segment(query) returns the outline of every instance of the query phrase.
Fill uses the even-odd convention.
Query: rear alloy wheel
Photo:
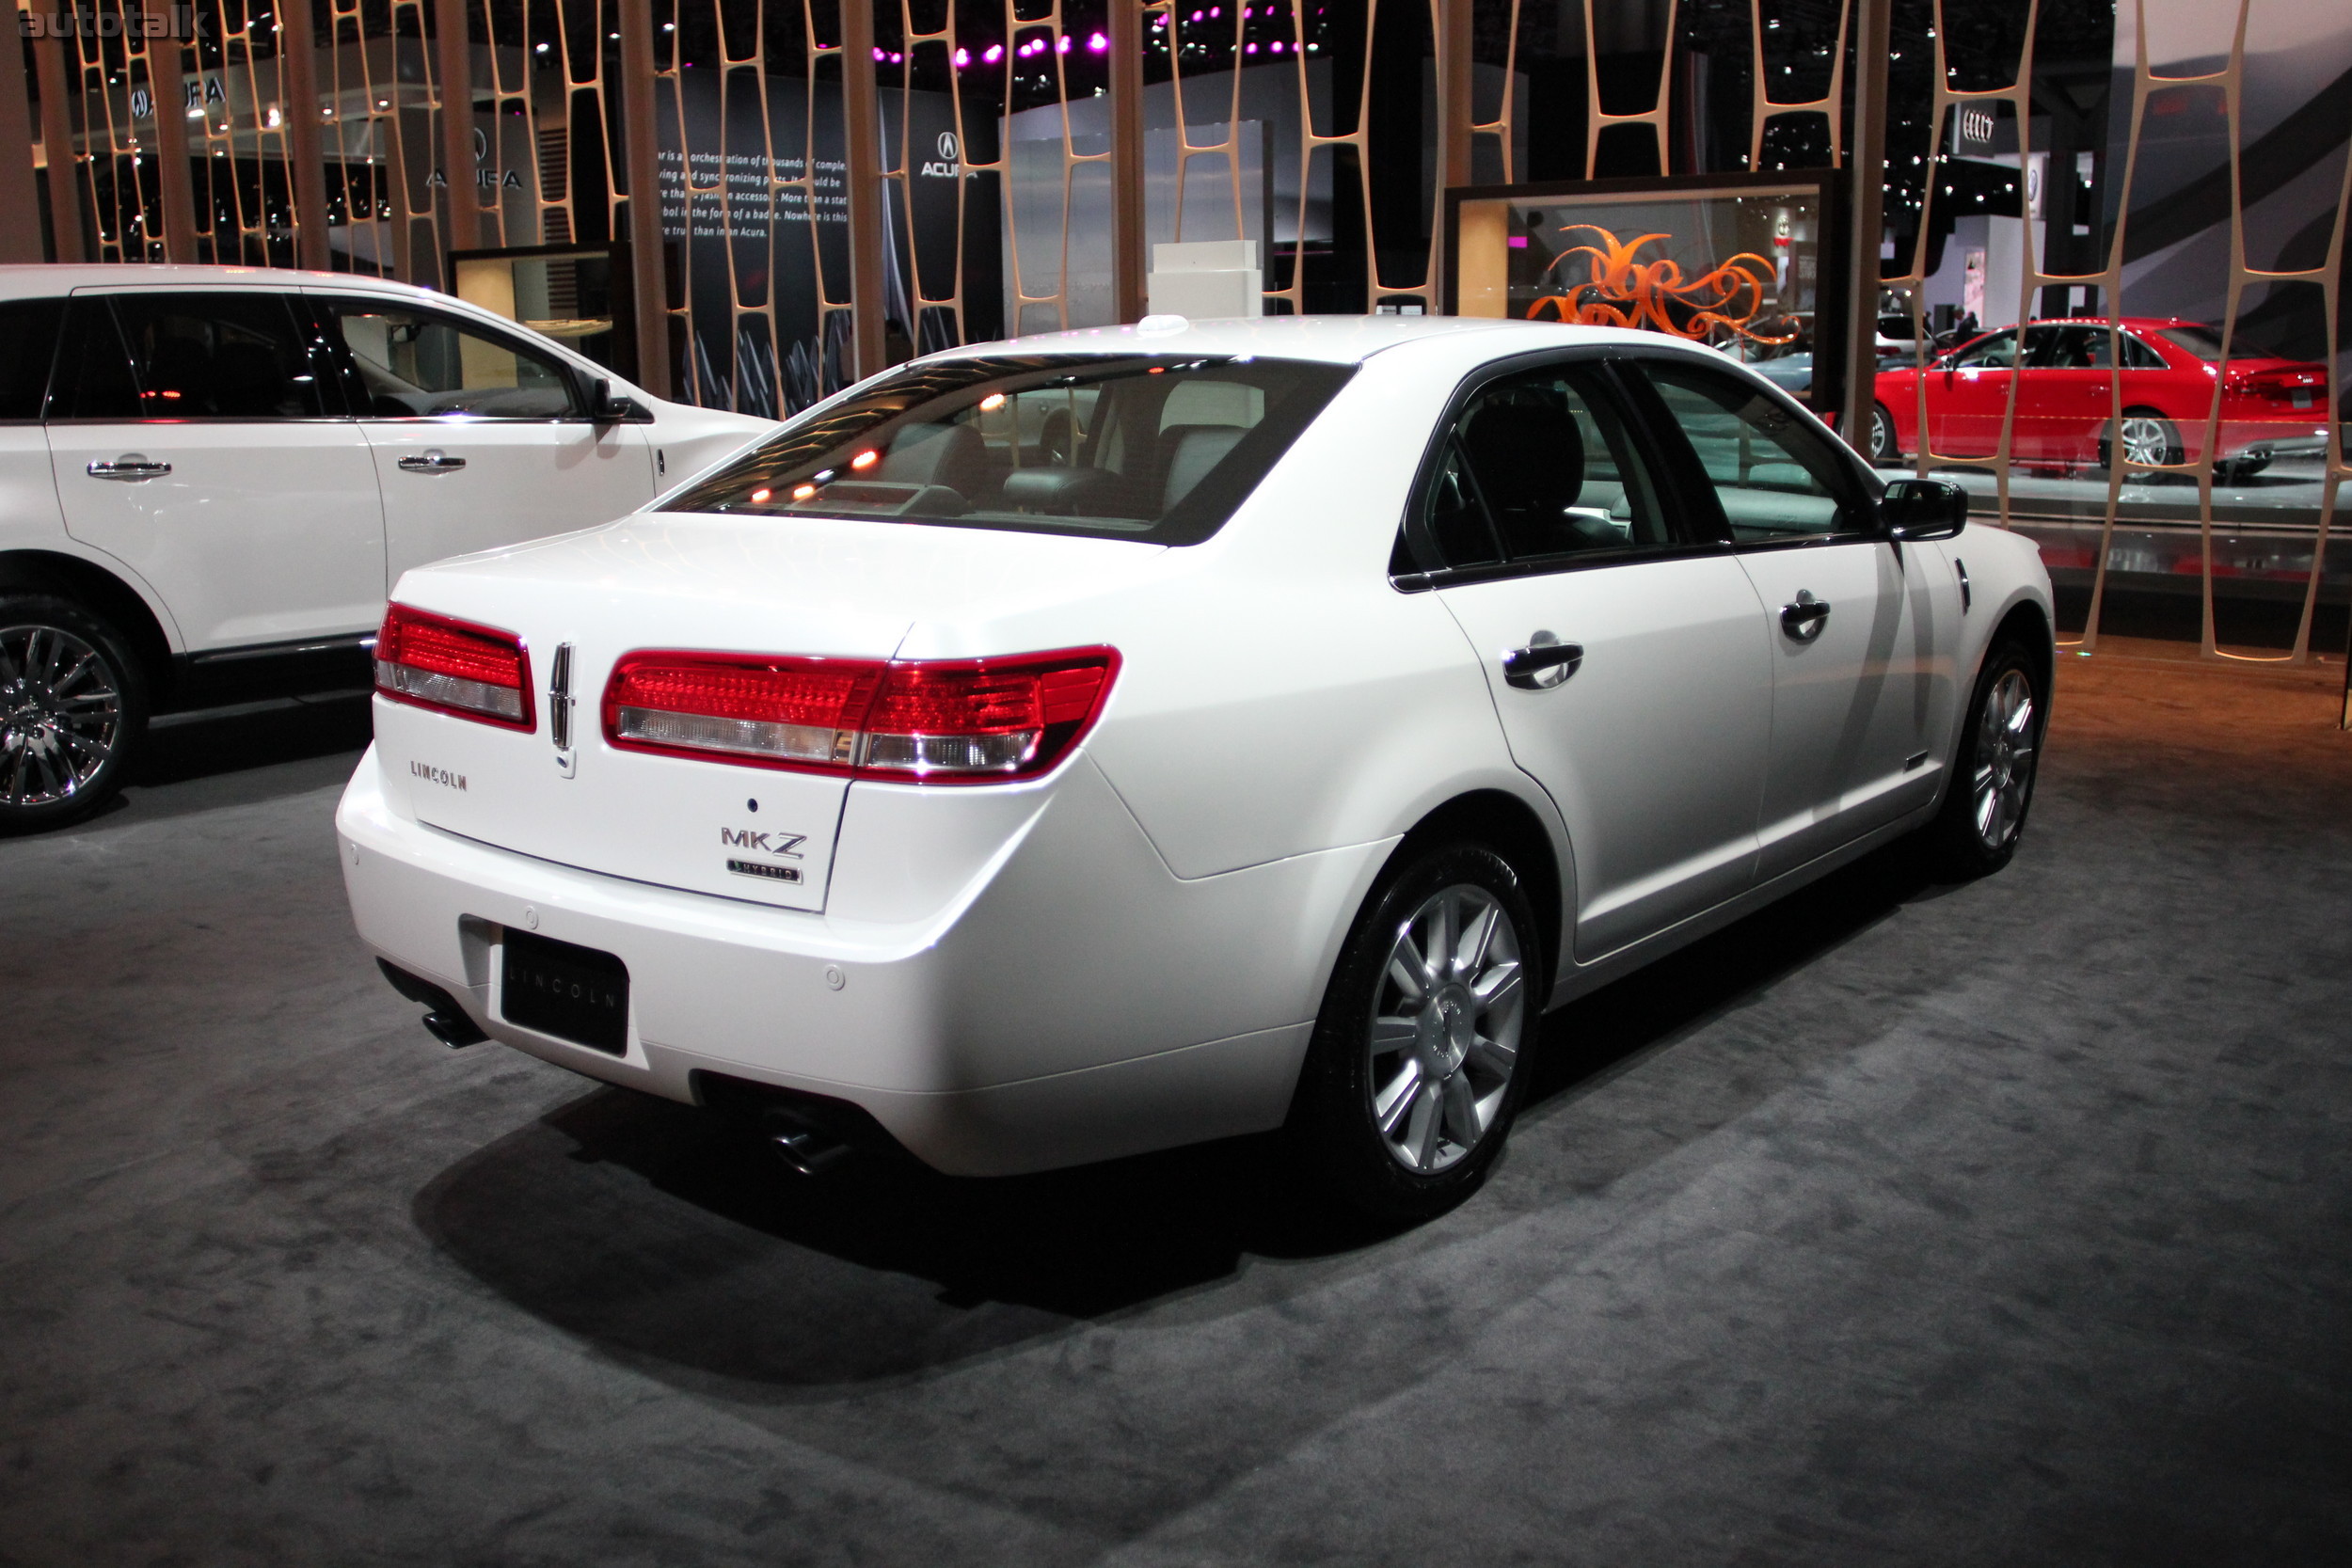
[[[1870,460],[1875,467],[1891,467],[1899,463],[1902,458],[1891,412],[1883,405],[1873,404],[1870,436]]]
[[[119,790],[127,758],[143,730],[146,714],[143,687],[124,639],[109,624],[66,600],[43,594],[0,594],[0,833],[31,832],[78,821],[98,810]]]
[[[2145,409],[2126,412],[2118,427],[2122,456],[2129,464],[2146,467],[2176,465],[2185,460],[2185,450],[2176,425],[2162,416]],[[2115,442],[2102,442],[2103,466],[2113,465]]]
[[[2022,645],[2008,640],[1995,644],[1987,658],[1973,697],[1943,809],[1928,832],[1939,870],[1963,880],[2001,870],[2012,856],[2029,810],[2046,713],[2034,665]]]
[[[1422,854],[1386,885],[1356,929],[1337,967],[1302,1076],[1290,1131],[1317,1180],[1349,1206],[1383,1220],[1417,1220],[1451,1208],[1482,1181],[1505,1137],[1522,1088],[1538,1018],[1542,967],[1536,926],[1518,876],[1501,857],[1481,847],[1458,844]]]

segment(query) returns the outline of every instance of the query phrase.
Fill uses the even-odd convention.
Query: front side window
[[[238,420],[314,418],[324,414],[319,378],[307,340],[286,298],[277,293],[223,292],[178,293],[141,293],[83,298],[76,303],[73,341],[67,348],[55,417],[87,420]]]
[[[671,499],[666,510],[764,515],[826,515],[1042,531],[1075,531],[1187,545],[1213,534],[1348,377],[1349,367],[1245,356],[1168,357],[1035,355],[970,358],[905,367],[847,400],[820,406],[716,474]]]
[[[1507,375],[1477,390],[1454,423],[1416,515],[1421,530],[1408,553],[1427,570],[1564,560],[1591,554],[1659,547],[1670,542],[1651,482],[1636,457],[1613,401],[1591,370],[1568,365]]]
[[[328,308],[358,384],[351,389],[354,405],[366,417],[379,419],[468,418],[547,420],[580,415],[575,382],[557,359],[444,317],[371,300],[336,300]]]
[[[1956,352],[1947,364],[1951,369],[2013,369],[2018,361],[2018,333],[2012,329],[1991,335]]]
[[[2036,326],[2027,330],[2032,368],[2065,369],[2103,369],[2111,368],[2110,333],[2105,325]]]
[[[1710,483],[1735,543],[1823,536],[1864,527],[1865,509],[1852,474],[1836,451],[1792,411],[1760,390],[1705,367],[1652,360],[1643,365],[1672,422],[1679,429]]]

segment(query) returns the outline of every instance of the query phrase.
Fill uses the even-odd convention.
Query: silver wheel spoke
[[[1441,1137],[1443,1118],[1443,1085],[1423,1083],[1415,1100],[1411,1122],[1406,1135],[1411,1154],[1410,1162],[1417,1169],[1427,1171],[1435,1169]]]
[[[1470,988],[1484,1011],[1492,1011],[1505,1006],[1517,999],[1520,990],[1522,978],[1520,967],[1515,962],[1497,964],[1487,969]]]
[[[1465,1148],[1476,1143],[1484,1130],[1475,1095],[1467,1073],[1458,1071],[1441,1086],[1445,1115],[1443,1120],[1454,1141]]]
[[[1481,1036],[1469,1059],[1478,1063],[1500,1077],[1507,1078],[1515,1066],[1518,1053],[1517,1049]]]
[[[1422,1084],[1421,1070],[1418,1062],[1408,1062],[1393,1082],[1375,1099],[1375,1118],[1384,1136],[1393,1136],[1398,1126],[1412,1107]]]
[[[1459,959],[1454,970],[1457,975],[1476,975],[1486,968],[1487,952],[1502,913],[1499,906],[1489,905],[1472,919],[1461,941]]]
[[[1452,897],[1440,896],[1429,912],[1429,934],[1425,949],[1424,968],[1435,983],[1441,983],[1452,975],[1454,957],[1456,904]]]

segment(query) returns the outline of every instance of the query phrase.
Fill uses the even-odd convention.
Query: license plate
[[[626,965],[612,954],[509,929],[502,941],[501,1014],[511,1023],[616,1055],[626,1052],[628,979]]]
[[[2313,403],[2313,392],[2309,388],[2298,388],[2292,392],[2292,405],[2297,408],[2311,408]]]

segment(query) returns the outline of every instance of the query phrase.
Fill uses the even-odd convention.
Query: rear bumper
[[[2263,459],[2326,454],[2328,438],[2324,411],[2315,414],[2299,412],[2273,418],[2225,417],[2220,425],[2218,453],[2222,459]]]
[[[359,935],[376,955],[445,989],[490,1037],[594,1078],[691,1102],[699,1069],[856,1103],[919,1159],[950,1174],[994,1175],[1049,1168],[1271,1128],[1282,1119],[1338,941],[1389,851],[1387,842],[1330,850],[1188,882],[1172,877],[1090,760],[1068,768],[1041,810],[971,884],[928,919],[891,924],[851,921],[645,885],[506,852],[405,819],[385,797],[372,749],[348,786],[336,817],[346,885]],[[517,1026],[501,1016],[501,944],[511,928],[615,953],[629,968],[629,1017],[625,1050],[615,1056]]]

